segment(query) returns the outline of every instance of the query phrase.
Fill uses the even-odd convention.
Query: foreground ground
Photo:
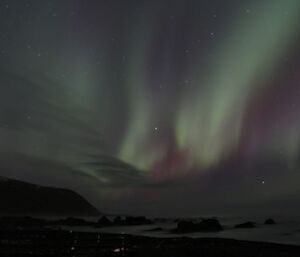
[[[79,232],[58,230],[2,230],[0,233],[0,256],[18,256],[22,257],[31,256],[57,256],[61,257],[68,256],[83,256],[85,257],[104,256],[161,257],[192,257],[196,256],[207,257],[292,257],[300,257],[300,246],[293,246],[256,242],[250,242],[226,239],[210,238],[193,239],[187,238],[172,238],[164,239],[118,234],[111,234]]]

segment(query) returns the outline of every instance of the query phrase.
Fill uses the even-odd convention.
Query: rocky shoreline
[[[285,245],[270,243],[241,241],[239,240],[214,238],[203,238],[195,239],[183,237],[179,238],[157,238],[138,236],[123,234],[115,234],[91,232],[76,232],[71,230],[35,229],[30,229],[20,230],[0,230],[0,256],[9,256],[13,257],[18,256],[45,256],[49,257],[56,256],[81,256],[92,257],[101,256],[105,257],[116,256],[149,257],[194,257],[198,256],[213,257],[252,257],[256,256],[273,257],[296,257],[300,256],[300,246]]]

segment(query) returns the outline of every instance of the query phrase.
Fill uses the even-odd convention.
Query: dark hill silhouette
[[[99,211],[81,196],[72,190],[40,186],[16,180],[0,177],[0,215],[32,215],[55,216],[95,216],[100,215]]]

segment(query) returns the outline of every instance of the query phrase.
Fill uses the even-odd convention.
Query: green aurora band
[[[180,96],[174,115],[172,130],[168,132],[174,136],[175,146],[179,152],[184,153],[184,167],[178,166],[171,172],[175,174],[178,172],[182,173],[192,169],[203,171],[218,164],[227,158],[238,149],[244,127],[244,117],[250,101],[254,97],[268,86],[268,80],[280,65],[289,48],[294,41],[299,23],[300,2],[291,0],[285,1],[253,1],[253,6],[248,7],[250,13],[235,16],[223,32],[222,39],[212,43],[214,54],[205,68],[193,60],[196,59],[201,60],[202,56],[194,56],[187,75],[189,82],[184,92]],[[167,158],[169,141],[157,143],[155,127],[157,116],[164,117],[164,108],[168,103],[169,99],[163,96],[156,102],[149,97],[151,95],[149,81],[147,73],[147,65],[152,42],[151,38],[152,34],[156,33],[157,25],[154,21],[156,16],[155,10],[146,17],[141,17],[138,23],[138,27],[144,27],[147,22],[147,31],[137,30],[131,48],[132,52],[128,67],[128,101],[130,105],[130,120],[126,135],[121,145],[119,153],[119,158],[143,170],[150,171]],[[297,140],[292,140],[299,142],[300,138],[298,133]],[[284,140],[288,139],[288,134]]]

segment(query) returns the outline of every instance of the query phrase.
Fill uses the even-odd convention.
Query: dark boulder
[[[118,225],[116,226],[121,225],[122,225],[123,221],[121,217],[119,216],[118,216],[114,218],[113,221],[114,225]]]
[[[162,231],[164,230],[160,227],[155,227],[155,228],[144,230],[146,232],[155,232]]]
[[[131,216],[127,216],[124,218],[118,216],[114,218],[113,223],[114,225],[119,226],[123,226],[140,225],[146,225],[153,224],[152,220],[145,218],[147,217],[141,216],[136,216],[138,217]]]
[[[97,222],[96,227],[103,227],[112,226],[113,224],[114,223],[105,216],[102,216]]]
[[[68,217],[69,218],[62,219],[56,220],[58,221],[53,221],[52,224],[55,225],[72,226],[86,226],[91,224],[91,222],[89,222],[82,218]]]
[[[196,224],[194,222],[190,221],[178,221],[176,230],[175,232],[179,233],[183,233],[192,232],[196,230]]]
[[[153,222],[145,217],[143,216],[134,217],[130,216],[126,216],[124,221],[124,225],[145,225],[152,224]]]
[[[128,225],[141,225],[152,224],[152,221],[143,216],[133,217],[129,216],[125,218],[125,224]]]
[[[221,225],[217,219],[206,219],[202,221],[197,224],[198,229],[201,231],[219,231],[223,230],[222,226]]]
[[[243,223],[242,223],[235,226],[235,228],[255,228],[256,226],[255,227],[255,222],[249,222],[251,221]]]
[[[277,223],[272,219],[270,218],[265,220],[264,224],[269,225],[273,225]]]
[[[179,221],[177,224],[177,228],[173,231],[176,233],[180,233],[199,232],[212,232],[219,231],[223,230],[223,229],[221,225],[217,219],[206,219],[196,223],[191,221]]]

